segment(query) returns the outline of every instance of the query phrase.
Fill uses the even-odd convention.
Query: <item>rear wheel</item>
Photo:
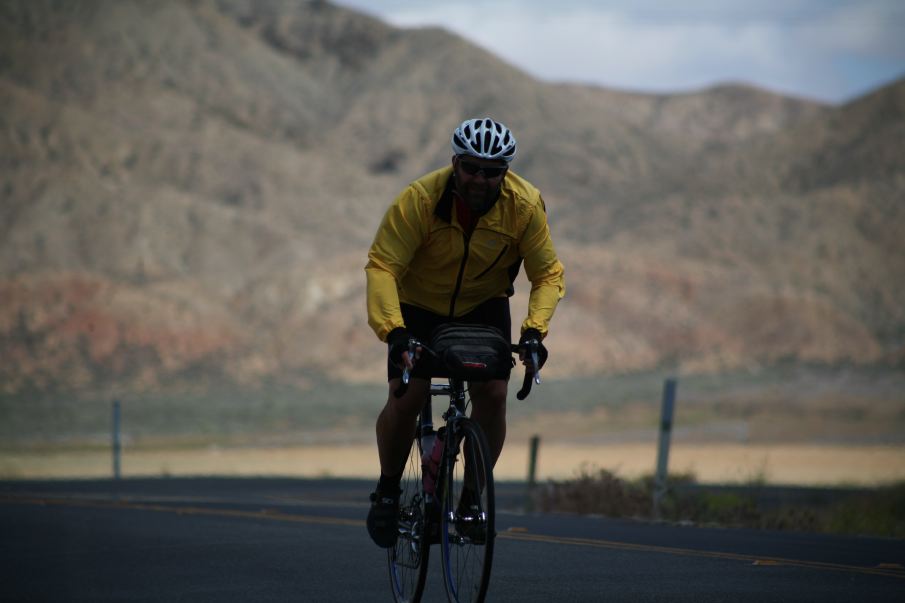
[[[425,531],[426,514],[424,498],[422,492],[420,439],[414,436],[400,486],[401,491],[397,541],[393,548],[388,549],[388,564],[391,585],[395,600],[399,603],[419,602],[423,592],[428,568],[429,544]]]
[[[458,603],[484,601],[491,571],[495,533],[495,516],[492,468],[487,441],[481,429],[467,418],[457,422],[455,429],[456,452],[455,458],[447,460],[441,480],[441,545],[446,592],[449,600]]]

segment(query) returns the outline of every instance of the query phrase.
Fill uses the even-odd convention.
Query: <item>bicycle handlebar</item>
[[[533,383],[541,384],[540,367],[546,360],[547,354],[545,349],[541,348],[538,341],[533,340],[528,342],[527,350],[531,358],[531,367],[526,366],[522,387],[516,394],[518,400],[524,400],[530,393]],[[416,358],[416,350],[420,349],[422,353],[426,352],[435,358],[439,358],[434,351],[416,339],[410,337],[408,345],[409,356],[413,361],[413,365]],[[407,391],[412,371],[407,367],[403,367],[402,382],[394,392],[396,398],[402,397]],[[510,344],[511,351],[517,353],[522,349],[518,344]],[[539,350],[543,350],[543,354],[539,354]]]
[[[540,342],[536,340],[531,340],[527,342],[527,351],[530,355],[531,359],[531,365],[526,367],[522,388],[517,392],[516,396],[518,400],[524,400],[530,393],[533,383],[541,384],[540,368],[546,360],[547,354],[546,350],[540,346]],[[521,349],[518,344],[511,344],[512,351],[518,353]],[[539,350],[543,350],[542,355]],[[538,357],[543,355],[543,359]]]

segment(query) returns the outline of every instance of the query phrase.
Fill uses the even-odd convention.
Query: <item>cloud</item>
[[[692,89],[727,81],[751,83],[777,91],[839,102],[905,73],[905,4],[894,0],[835,1],[831,0],[765,0],[759,3],[706,0],[666,3],[649,1],[595,2],[588,0],[560,0],[553,9],[549,2],[516,2],[512,0],[482,0],[427,3],[410,0],[347,0],[342,3],[361,7],[398,26],[440,25],[457,33],[533,75],[551,81],[572,81],[640,91],[669,92]]]

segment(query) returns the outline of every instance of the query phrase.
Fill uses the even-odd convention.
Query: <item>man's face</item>
[[[508,166],[503,160],[484,160],[469,156],[454,156],[453,161],[454,173],[457,191],[473,211],[481,213],[487,210],[497,197]]]

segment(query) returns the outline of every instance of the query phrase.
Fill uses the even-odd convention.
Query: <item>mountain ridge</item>
[[[492,114],[511,126],[521,145],[513,168],[542,189],[558,251],[566,266],[568,292],[550,330],[551,376],[642,370],[669,365],[685,371],[716,371],[793,362],[905,365],[905,252],[897,233],[905,231],[905,160],[905,79],[837,107],[734,84],[674,95],[653,95],[541,82],[453,34],[435,29],[404,30],[326,2],[203,0],[191,3],[118,2],[102,8],[90,3],[10,2],[0,12],[0,150],[3,238],[0,244],[0,333],[3,392],[68,391],[111,386],[151,388],[208,377],[246,383],[272,379],[302,382],[310,372],[350,380],[381,380],[384,350],[365,325],[363,268],[368,245],[384,209],[410,180],[449,161],[448,133],[465,116]],[[525,311],[527,286],[522,276],[513,302],[515,323]]]

